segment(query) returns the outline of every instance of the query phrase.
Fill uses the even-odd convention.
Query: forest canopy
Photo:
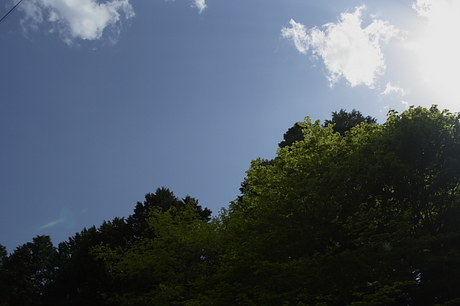
[[[0,247],[0,305],[318,305],[460,305],[460,163],[460,115],[433,108],[412,107],[401,113],[390,111],[385,123],[377,124],[375,118],[366,117],[356,110],[333,112],[331,121],[313,121],[308,117],[296,124],[286,133],[273,160],[254,159],[242,184],[240,196],[213,218],[209,209],[201,207],[196,199],[189,196],[180,200],[168,188],[158,188],[155,193],[146,195],[143,203],[138,202],[132,215],[104,222],[99,226],[83,230],[55,247],[48,236],[38,236],[8,255],[4,247]]]

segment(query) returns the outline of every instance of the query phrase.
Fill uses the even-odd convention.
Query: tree
[[[226,241],[231,241],[224,253],[218,277],[221,287],[228,290],[225,294],[221,291],[213,293],[225,305],[236,304],[235,297],[246,299],[256,305],[280,305],[286,301],[296,304],[303,301],[295,299],[303,294],[302,287],[306,287],[326,291],[330,288],[323,283],[318,281],[321,270],[317,267],[318,262],[310,258],[318,253],[324,254],[330,247],[334,246],[334,239],[340,232],[340,226],[331,222],[339,213],[339,208],[333,197],[341,192],[336,192],[333,188],[340,188],[339,180],[333,177],[334,171],[325,171],[340,168],[338,156],[346,155],[348,151],[343,138],[330,127],[322,128],[319,121],[313,123],[308,118],[305,123],[300,123],[305,135],[304,140],[296,142],[291,146],[278,149],[278,155],[270,165],[263,165],[261,158],[253,161],[245,179],[248,189],[242,200],[231,205],[228,215],[224,220]],[[325,201],[325,193],[331,196]],[[301,278],[303,274],[312,276]]]
[[[209,275],[213,267],[214,248],[212,242],[213,238],[213,225],[200,215],[201,210],[197,210],[195,202],[188,199],[186,204],[179,208],[171,206],[165,211],[162,206],[152,207],[146,220],[147,225],[145,230],[152,234],[138,239],[136,242],[124,249],[108,246],[102,246],[94,247],[92,252],[105,267],[116,282],[121,284],[119,290],[106,294],[105,299],[107,304],[126,305],[185,305],[198,296],[197,288],[202,279]]]
[[[291,146],[294,142],[303,140],[304,135],[302,131],[302,127],[299,125],[299,121],[290,128],[287,131],[283,136],[283,141],[281,141],[278,145],[280,148],[288,146]]]
[[[5,260],[6,259],[8,254],[5,246],[4,246],[0,244],[0,267],[3,267],[3,264]]]
[[[114,289],[115,286],[110,282],[110,277],[102,266],[95,259],[90,253],[90,249],[95,246],[100,245],[119,240],[120,237],[112,237],[109,235],[104,236],[95,226],[85,229],[59,244],[58,249],[58,270],[56,274],[56,280],[53,284],[52,289],[53,305],[100,305],[104,302],[100,292]],[[104,222],[103,227],[106,231],[109,223]],[[126,236],[121,238],[126,239]]]
[[[460,131],[459,116],[433,107],[428,110],[420,107],[409,109],[401,114],[391,111],[384,125],[363,122],[342,133],[334,131],[332,124],[321,125],[319,121],[313,123],[308,119],[301,124],[304,139],[278,150],[278,156],[268,165],[263,165],[260,159],[253,161],[245,179],[245,195],[231,205],[229,211],[222,219],[226,244],[220,259],[221,263],[214,279],[219,284],[208,292],[221,305],[279,305],[286,303],[297,305],[428,305],[453,303],[460,297],[457,292],[460,282],[455,276],[460,272],[460,215],[459,211],[460,163]]]
[[[168,188],[158,188],[156,192],[147,194],[144,203],[138,202],[132,215],[127,218],[115,218],[111,221],[105,221],[98,227],[93,226],[78,233],[58,245],[58,269],[56,273],[55,280],[51,288],[54,305],[100,305],[107,302],[107,298],[123,291],[130,287],[123,278],[114,277],[114,271],[106,269],[104,265],[93,255],[92,250],[99,247],[115,250],[122,253],[136,246],[136,248],[141,245],[143,240],[155,238],[157,234],[148,223],[153,212],[163,213],[167,211],[175,211],[178,215],[187,208],[193,210],[199,220],[208,221],[211,213],[209,209],[201,207],[196,199],[188,196],[180,201]]]
[[[343,137],[347,131],[363,122],[367,124],[372,124],[377,122],[376,118],[369,116],[364,117],[361,112],[353,109],[350,113],[343,109],[339,111],[332,112],[332,118],[329,120],[325,120],[323,126],[324,127],[330,124],[333,126],[333,131],[340,133]],[[283,135],[283,141],[277,145],[281,148],[288,146],[291,146],[294,142],[303,140],[304,134],[301,123],[297,122]]]
[[[3,265],[4,271],[3,287],[4,292],[3,301],[6,305],[47,305],[48,302],[45,296],[48,288],[53,281],[56,270],[56,250],[51,241],[49,236],[36,236],[33,241],[20,246],[5,260]]]
[[[168,188],[159,188],[154,194],[147,194],[143,203],[138,202],[132,216],[103,222],[102,226],[85,229],[54,248],[48,236],[38,236],[31,242],[19,247],[10,256],[0,245],[0,305],[260,305],[439,306],[458,305],[460,301],[460,182],[460,115],[433,108],[412,107],[402,113],[390,111],[385,124],[379,125],[368,119],[342,132],[335,129],[338,125],[313,122],[308,118],[299,124],[303,138],[279,149],[273,160],[257,159],[253,161],[241,188],[242,195],[218,216],[210,220],[211,211],[198,205],[197,200],[188,196],[180,200]]]
[[[346,134],[345,133],[361,123],[372,124],[377,122],[376,118],[369,116],[364,117],[361,112],[354,109],[350,112],[346,112],[346,110],[342,109],[337,112],[332,112],[332,118],[329,120],[325,120],[324,126],[331,124],[335,125],[333,127],[334,131],[339,132],[342,136]]]
[[[171,207],[175,207],[179,211],[183,209],[186,205],[190,204],[201,219],[208,221],[212,212],[206,208],[204,209],[198,204],[198,200],[188,196],[180,201],[168,188],[158,188],[155,193],[150,193],[146,194],[144,203],[138,202],[134,210],[134,214],[127,218],[127,223],[132,231],[132,237],[135,239],[142,237],[152,237],[152,233],[147,232],[149,228],[147,220],[150,216],[150,214],[154,209],[164,212],[168,211]]]
[[[6,263],[8,253],[7,252],[6,247],[0,244],[0,296],[4,297],[7,296],[8,292],[6,289],[8,288],[8,284],[7,286],[8,280],[6,274],[6,272],[4,266],[5,261]],[[0,301],[0,306],[6,306],[8,305],[6,301]]]
[[[2,297],[0,305],[119,305],[125,301],[142,304],[150,303],[167,305],[192,299],[203,278],[209,275],[214,265],[215,247],[211,241],[214,232],[210,220],[211,211],[198,205],[198,201],[189,196],[179,200],[168,188],[158,188],[155,193],[146,194],[144,203],[138,202],[133,214],[126,218],[115,218],[111,221],[105,221],[98,227],[86,228],[58,245],[56,250],[48,236],[37,236],[32,242],[19,247],[9,257],[4,247],[0,245],[0,293]],[[101,250],[107,251],[105,258],[100,254]],[[107,268],[109,263],[115,264],[112,268]]]

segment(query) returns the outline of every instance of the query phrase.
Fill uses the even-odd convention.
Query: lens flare
[[[58,220],[52,221],[40,227],[39,229],[43,229],[48,228],[54,226],[58,224],[62,224],[64,227],[69,229],[73,227],[75,223],[75,219],[74,215],[71,210],[70,210],[66,208],[62,208],[60,212],[60,217]]]
[[[70,210],[66,208],[62,208],[60,214],[60,221],[64,227],[69,228],[69,229],[73,227],[75,223],[75,219],[74,215],[71,210]]]

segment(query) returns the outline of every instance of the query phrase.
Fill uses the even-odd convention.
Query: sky
[[[401,112],[411,105],[429,107],[433,104],[453,112],[459,111],[458,72],[460,68],[459,53],[460,1],[442,0],[329,0],[108,0],[24,0],[0,25],[0,242],[10,252],[38,235],[50,235],[55,245],[87,227],[99,226],[103,221],[130,215],[136,203],[159,187],[167,187],[180,198],[190,195],[217,214],[239,195],[239,187],[252,160],[258,157],[270,159],[276,155],[277,145],[289,127],[308,116],[321,120],[330,119],[332,111],[357,109],[383,123],[390,108]],[[0,16],[4,16],[19,0],[2,0],[0,7]]]

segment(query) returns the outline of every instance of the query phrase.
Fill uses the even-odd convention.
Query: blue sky
[[[203,0],[199,1],[127,0],[98,1],[94,0],[24,0],[12,14],[0,24],[0,57],[2,72],[0,78],[0,242],[10,251],[40,234],[50,235],[56,244],[86,227],[131,214],[136,203],[158,187],[167,186],[179,197],[192,196],[215,213],[236,198],[251,160],[258,157],[273,158],[284,131],[306,116],[321,120],[329,119],[332,111],[356,109],[383,122],[389,109],[403,110],[409,105],[438,106],[457,112],[460,94],[455,83],[459,67],[458,16],[460,12],[460,2],[445,0],[368,1],[256,0]],[[2,1],[0,15],[6,14],[18,1]]]

